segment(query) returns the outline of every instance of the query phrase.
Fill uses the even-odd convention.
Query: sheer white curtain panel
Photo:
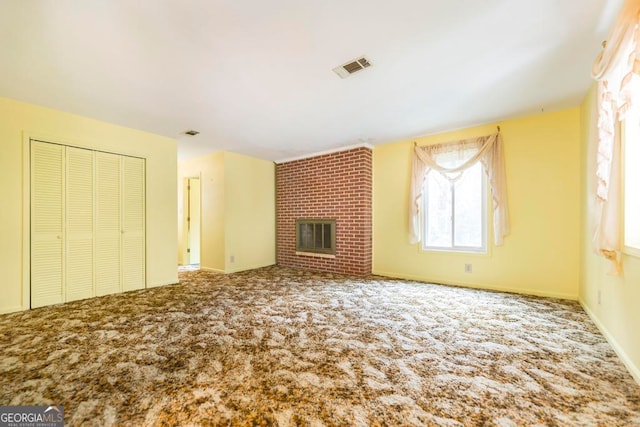
[[[597,187],[596,196],[600,212],[593,241],[595,251],[611,261],[611,274],[617,275],[621,274],[620,256],[622,248],[621,226],[620,222],[622,205],[620,156],[621,148],[621,139],[619,122],[623,121],[627,112],[637,103],[640,95],[639,87],[640,57],[640,0],[626,0],[616,20],[603,49],[596,59],[591,74],[598,83],[597,108],[598,112],[598,143],[596,165]]]
[[[504,238],[510,231],[503,143],[501,133],[442,144],[426,146],[415,146],[413,155],[409,218],[409,240],[411,244],[419,243],[422,239],[421,226],[422,203],[425,179],[430,172],[436,171],[451,180],[455,180],[466,170],[481,161],[488,178],[493,200],[493,219],[494,241],[497,246],[502,245]]]

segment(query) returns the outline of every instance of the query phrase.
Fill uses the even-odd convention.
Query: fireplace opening
[[[335,241],[336,233],[336,223],[335,219],[296,219],[296,252],[303,253],[321,254],[330,255],[335,255],[336,249]]]

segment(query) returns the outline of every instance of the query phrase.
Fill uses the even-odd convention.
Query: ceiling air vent
[[[360,57],[360,58],[350,61],[340,66],[333,69],[334,72],[339,75],[343,79],[355,73],[371,66],[370,61],[364,57]]]

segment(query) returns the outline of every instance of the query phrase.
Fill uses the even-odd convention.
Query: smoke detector
[[[365,56],[352,60],[333,69],[334,72],[343,79],[362,70],[371,66],[371,63]]]

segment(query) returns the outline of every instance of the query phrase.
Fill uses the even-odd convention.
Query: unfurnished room
[[[138,426],[175,425],[256,426],[640,426],[640,0],[432,0],[256,1],[0,0],[0,426]]]

